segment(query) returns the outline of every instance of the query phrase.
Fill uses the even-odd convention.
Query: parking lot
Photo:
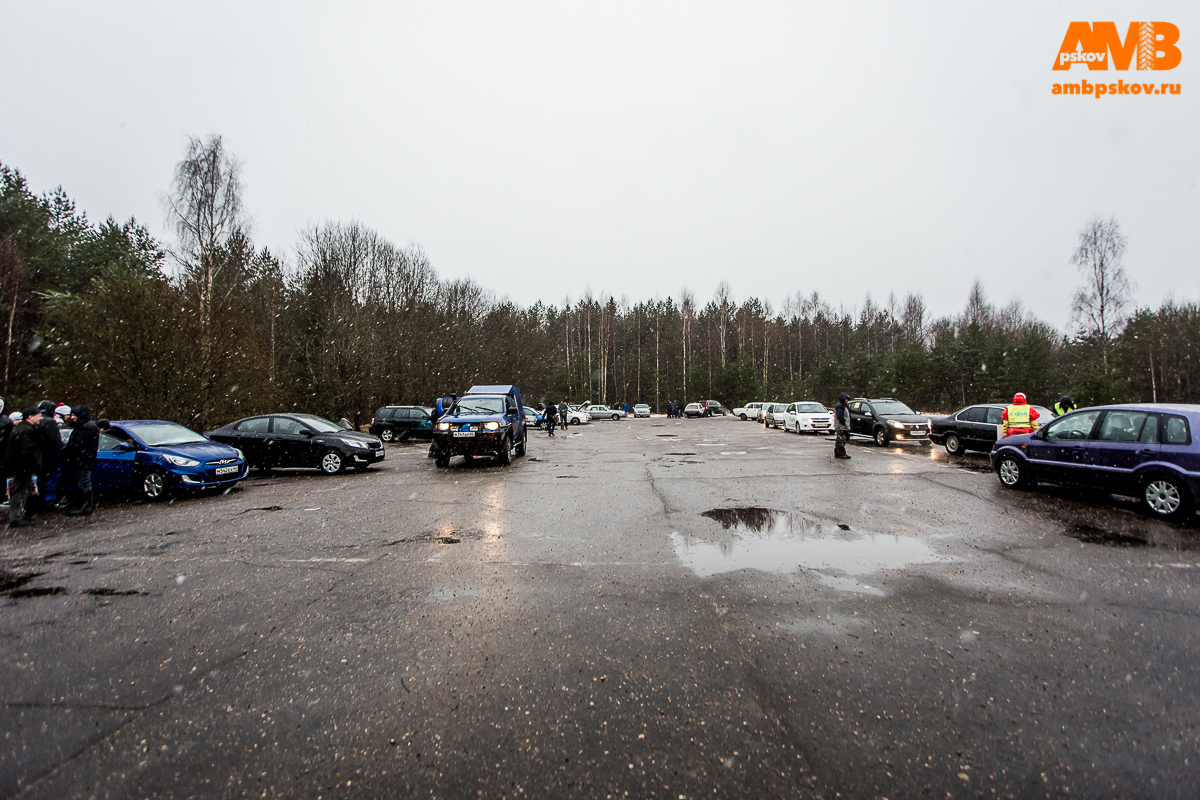
[[[257,474],[232,493],[153,504],[104,497],[90,519],[56,518],[0,539],[3,724],[0,797],[375,797],[401,795],[512,797],[1194,797],[1200,794],[1196,646],[1197,529],[1150,520],[1131,501],[1048,488],[1016,493],[1002,489],[982,453],[949,458],[942,449],[852,442],[850,461],[834,461],[831,438],[781,433],[729,418],[678,420],[657,418],[598,423],[532,436],[528,455],[503,469],[482,458],[437,470],[420,443],[389,445],[385,462],[364,474]]]

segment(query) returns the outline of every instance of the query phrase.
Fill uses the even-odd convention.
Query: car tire
[[[386,443],[389,443],[395,440],[395,431],[391,428],[383,428],[379,435],[381,440]]]
[[[157,502],[165,499],[168,494],[168,485],[165,472],[158,468],[151,468],[144,471],[139,486],[139,492],[142,498],[148,501]]]
[[[506,434],[502,441],[500,450],[497,452],[497,456],[501,465],[508,466],[511,462],[511,441],[509,435]]]
[[[955,455],[959,455],[963,453],[965,449],[959,436],[954,433],[949,433],[944,436],[943,444],[948,454]]]
[[[445,468],[449,466],[450,460],[450,456],[439,453],[435,457],[435,466],[439,468]]]
[[[327,475],[334,475],[342,472],[345,467],[345,459],[337,450],[327,450],[321,457],[319,463],[319,467],[322,472]]]
[[[890,442],[886,429],[881,426],[875,430],[874,436],[874,440],[877,446],[882,447],[887,447]]]
[[[527,433],[526,434],[519,443],[518,442],[515,448],[515,456],[522,457],[526,455]]]
[[[1027,474],[1024,465],[1014,455],[1003,455],[1000,460],[997,471],[1000,482],[1006,488],[1014,490],[1024,488],[1028,482]]]
[[[747,420],[747,416],[745,413],[741,413],[743,414],[740,414],[740,418],[743,422]]]
[[[1167,520],[1182,520],[1192,513],[1192,499],[1183,483],[1173,476],[1157,472],[1147,477],[1141,484],[1140,498],[1147,511],[1156,518]]]
[[[621,418],[619,414],[614,414],[610,417],[613,421],[617,421]]]
[[[577,417],[574,417],[570,419],[570,423],[569,424],[577,426],[581,424],[581,420]]]

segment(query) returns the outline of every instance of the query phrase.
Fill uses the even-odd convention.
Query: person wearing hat
[[[42,411],[35,406],[22,411],[23,419],[15,424],[4,458],[4,473],[13,477],[10,502],[9,527],[21,527],[35,524],[26,513],[26,506],[33,489],[33,476],[42,471],[42,446],[36,426],[42,421]]]
[[[850,397],[847,393],[842,392],[835,407],[835,429],[836,433],[835,444],[835,459],[849,459],[852,457],[846,453],[846,444],[849,440],[850,418],[848,403]]]
[[[1039,416],[1037,410],[1028,405],[1025,394],[1019,392],[1014,395],[1013,402],[1001,413],[1002,431],[1002,436],[1006,436],[1030,433],[1037,429]]]
[[[39,493],[31,497],[26,509],[27,516],[41,512],[55,503],[57,482],[59,470],[59,456],[63,446],[63,442],[59,427],[54,417],[54,410],[57,405],[49,400],[42,400],[37,406],[42,415],[36,427],[41,450],[41,468],[36,474],[36,484]]]
[[[68,511],[68,516],[89,515],[93,512],[93,494],[91,478],[99,446],[100,431],[96,423],[92,421],[89,408],[85,405],[77,405],[72,411],[71,417],[72,431],[63,453],[63,473],[68,480],[73,476],[75,483],[71,491],[74,501]]]
[[[1062,416],[1076,409],[1076,405],[1070,396],[1064,395],[1054,404],[1053,411],[1056,416]]]

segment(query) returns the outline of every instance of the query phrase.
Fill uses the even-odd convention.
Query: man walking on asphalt
[[[11,434],[4,460],[5,474],[12,476],[13,480],[10,508],[9,527],[21,527],[36,524],[25,514],[25,507],[32,490],[33,476],[42,471],[42,442],[36,428],[42,417],[42,411],[34,406],[23,410],[23,419],[16,424]]]
[[[846,453],[846,444],[849,438],[849,412],[847,403],[850,399],[849,395],[843,392],[839,396],[835,409],[835,428],[836,432],[835,447],[835,459],[848,459],[853,458]]]
[[[92,472],[97,455],[100,435],[98,426],[91,419],[89,406],[81,405],[72,410],[71,417],[72,431],[63,453],[63,478],[72,478],[76,481],[72,492],[75,501],[67,512],[69,516],[90,515],[93,510],[93,492],[91,480]]]
[[[557,420],[557,407],[552,404],[548,404],[544,413],[544,421],[548,432],[548,436],[553,437]]]

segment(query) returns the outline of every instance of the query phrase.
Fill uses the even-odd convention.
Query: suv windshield
[[[875,413],[883,415],[891,415],[914,414],[915,412],[902,402],[896,401],[870,401]]]
[[[147,446],[155,447],[208,442],[203,436],[180,425],[172,423],[157,423],[159,424],[141,425],[131,428]]]
[[[461,398],[458,402],[456,412],[463,414],[504,414],[504,402],[501,398],[481,397],[468,397]]]

